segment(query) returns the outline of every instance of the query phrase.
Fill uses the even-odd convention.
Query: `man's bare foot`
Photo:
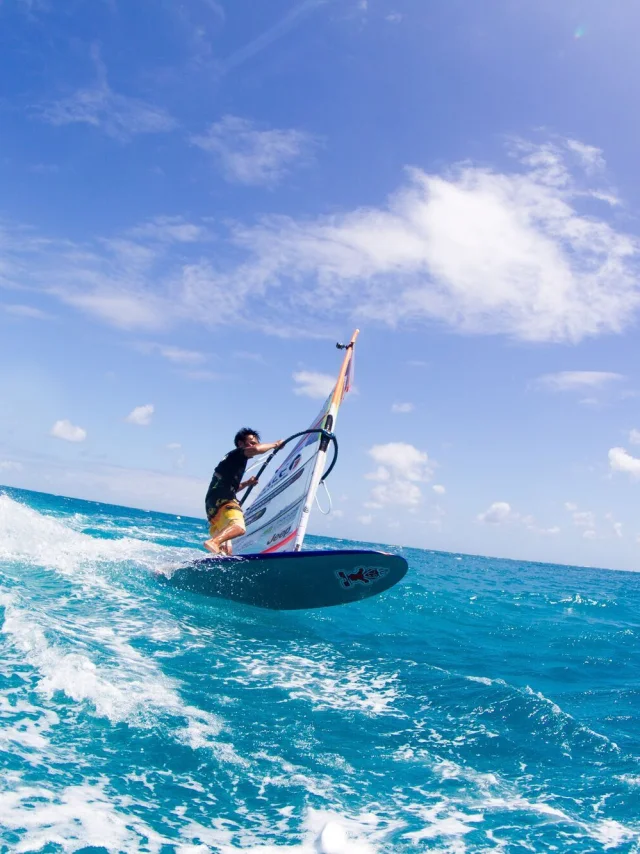
[[[218,555],[222,553],[219,545],[212,539],[210,539],[206,541],[204,543],[204,548],[213,554]]]

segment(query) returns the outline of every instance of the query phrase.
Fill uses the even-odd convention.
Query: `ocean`
[[[153,575],[201,555],[204,521],[6,488],[0,488],[0,752],[0,852],[111,852],[305,854],[403,854],[407,852],[640,852],[640,574],[387,547],[406,556],[410,569],[404,581],[386,594],[352,605],[317,611],[273,612],[181,592],[156,582]],[[309,537],[309,547],[360,547],[366,544]]]

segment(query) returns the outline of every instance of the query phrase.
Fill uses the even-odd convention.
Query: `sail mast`
[[[344,395],[349,389],[347,383],[350,376],[353,362],[355,343],[359,333],[359,329],[355,329],[349,344],[344,347],[345,353],[327,412],[322,427],[329,432],[334,432],[338,411]],[[322,437],[318,453],[316,458],[312,475],[295,541],[294,551],[301,550],[315,496],[324,470],[329,439]]]

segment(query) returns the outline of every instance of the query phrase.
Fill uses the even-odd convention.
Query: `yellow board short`
[[[220,502],[213,516],[209,516],[209,524],[210,536],[214,537],[228,525],[234,523],[241,525],[244,529],[245,526],[243,512],[238,502],[234,500]]]

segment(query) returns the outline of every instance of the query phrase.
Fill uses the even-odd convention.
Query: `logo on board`
[[[387,575],[389,571],[387,567],[369,567],[361,566],[351,571],[339,570],[334,572],[342,587],[347,589],[357,584],[367,585],[380,579]]]

